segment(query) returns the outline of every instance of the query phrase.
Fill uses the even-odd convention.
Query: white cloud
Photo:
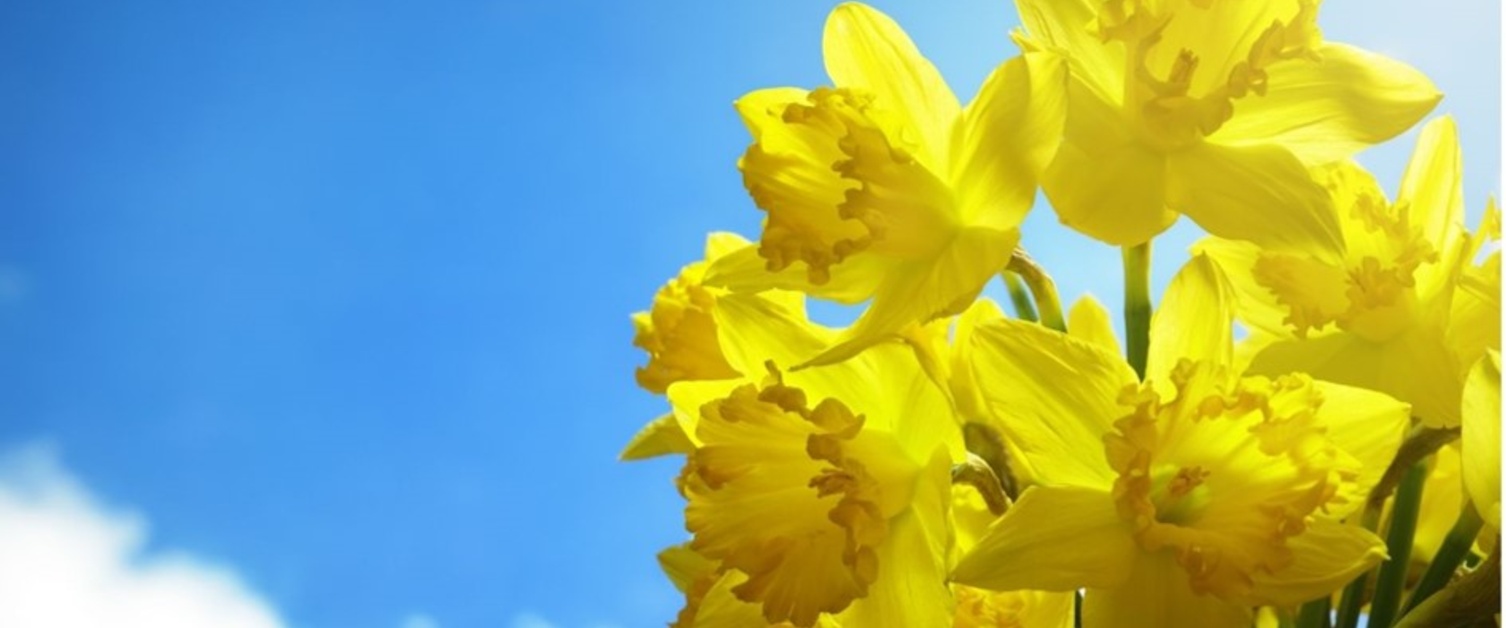
[[[141,516],[107,510],[59,465],[51,448],[31,445],[0,456],[0,557],[0,625],[36,628],[271,628],[283,625],[271,608],[227,569],[182,552],[142,555],[147,527]]]

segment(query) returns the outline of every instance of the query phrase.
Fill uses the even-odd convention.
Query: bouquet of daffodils
[[[1019,0],[1018,55],[995,68],[971,103],[962,103],[894,21],[863,4],[839,5],[826,22],[823,48],[830,86],[753,90],[735,104],[753,139],[737,166],[764,222],[756,243],[725,232],[708,237],[705,258],[687,265],[634,320],[637,345],[649,355],[637,382],[668,400],[669,412],[645,425],[622,454],[627,459],[679,454],[688,540],[658,557],[686,601],[674,626],[1175,628],[1456,626],[1497,625],[1500,602],[1500,215],[1492,202],[1472,232],[1464,224],[1458,132],[1449,116],[1427,121],[1393,198],[1351,155],[1419,124],[1442,98],[1428,78],[1405,64],[1321,37],[1317,0]],[[1064,309],[1050,274],[1020,247],[1020,227],[1040,190],[1064,226],[1122,250],[1124,347],[1103,305],[1087,297]],[[1152,241],[1183,214],[1206,232],[1159,299],[1148,288]],[[862,307],[854,323],[838,330],[808,320],[807,297]],[[997,276],[1009,290],[1012,315],[979,294]]]

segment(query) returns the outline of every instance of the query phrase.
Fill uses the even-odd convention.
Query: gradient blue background
[[[673,616],[680,599],[659,575],[653,553],[683,538],[673,462],[615,463],[620,445],[664,403],[634,387],[629,313],[645,307],[658,285],[699,254],[706,231],[724,229],[756,236],[760,215],[744,195],[733,163],[748,141],[729,103],[753,87],[825,83],[819,53],[825,2],[190,2],[56,2],[0,4],[0,447],[45,438],[94,491],[151,519],[154,546],[183,548],[233,566],[296,627],[397,626],[409,613],[424,612],[442,626],[509,626],[530,613],[562,627],[659,625]],[[1327,37],[1404,58],[1434,76],[1463,128],[1471,225],[1499,185],[1499,6],[1487,0],[1436,3],[1420,14],[1411,2],[1332,0],[1320,18]],[[996,1],[882,3],[967,98],[993,65],[1012,55],[1013,7]],[[1056,276],[1067,298],[1089,289],[1111,306],[1118,302],[1117,252],[1060,229],[1044,207],[1028,222],[1026,245]],[[1392,191],[1410,148],[1411,134],[1364,157]],[[1158,245],[1157,284],[1172,273],[1196,231],[1183,223]]]

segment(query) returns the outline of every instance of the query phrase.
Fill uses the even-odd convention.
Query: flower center
[[[1141,136],[1149,145],[1168,151],[1185,148],[1214,132],[1233,115],[1233,102],[1250,94],[1264,95],[1268,87],[1268,69],[1272,64],[1292,60],[1318,61],[1316,49],[1321,40],[1316,24],[1316,1],[1300,0],[1296,15],[1271,20],[1262,30],[1247,29],[1257,36],[1211,44],[1208,32],[1227,33],[1245,25],[1228,23],[1232,20],[1250,20],[1249,16],[1228,9],[1232,4],[1215,0],[1106,0],[1090,28],[1105,42],[1118,41],[1124,45],[1125,56],[1123,104]],[[1224,64],[1198,71],[1205,58]]]
[[[1219,367],[1183,360],[1171,373],[1176,395],[1164,401],[1151,385],[1127,387],[1120,401],[1131,411],[1115,423],[1115,431],[1105,437],[1105,454],[1118,475],[1113,491],[1120,514],[1133,526],[1138,543],[1147,552],[1171,551],[1188,574],[1194,591],[1235,599],[1249,592],[1255,572],[1279,570],[1291,561],[1285,539],[1304,530],[1307,518],[1320,508],[1352,497],[1339,492],[1340,483],[1354,479],[1357,465],[1333,446],[1313,417],[1323,398],[1306,376],[1231,379]]]
[[[1204,483],[1210,472],[1199,466],[1174,468],[1170,466],[1166,466],[1152,476],[1152,487],[1150,493],[1158,522],[1180,525],[1189,523],[1195,520],[1209,501],[1209,489]]]
[[[706,557],[747,575],[747,580],[732,589],[740,600],[761,605],[766,620],[810,627],[821,613],[836,613],[866,594],[879,569],[875,548],[887,538],[888,520],[907,507],[918,467],[910,464],[891,434],[863,429],[865,420],[836,399],[826,399],[810,408],[803,390],[784,384],[780,372],[770,364],[770,376],[761,386],[745,385],[703,407],[696,432],[703,445],[690,455],[679,482],[687,501],[686,526],[694,535],[689,547]]]
[[[759,251],[772,271],[779,272],[797,260],[807,263],[809,280],[817,284],[827,283],[831,266],[864,250],[901,259],[920,259],[934,256],[945,247],[957,230],[955,207],[950,190],[936,166],[925,163],[913,129],[907,128],[894,113],[876,105],[873,94],[850,88],[820,88],[809,92],[804,102],[792,102],[766,114],[778,117],[778,121],[764,124],[760,135],[740,161],[745,184],[757,205],[769,213]]]
[[[713,315],[716,299],[715,291],[701,284],[707,263],[697,262],[685,267],[681,274],[658,291],[650,311],[637,313],[632,317],[635,328],[634,345],[649,353],[650,362],[636,371],[637,382],[643,387],[653,392],[662,393],[674,382],[685,380],[711,380],[735,377],[739,374],[727,361],[721,350]]]
[[[1320,329],[1332,321],[1342,329],[1373,342],[1383,342],[1397,335],[1415,321],[1417,300],[1415,275],[1421,266],[1439,261],[1439,254],[1428,241],[1420,225],[1413,225],[1407,203],[1390,204],[1368,176],[1344,166],[1321,169],[1315,175],[1327,186],[1344,218],[1341,222],[1347,247],[1343,268],[1325,265],[1308,258],[1276,253],[1261,254],[1254,269],[1255,280],[1268,289],[1289,312],[1285,320],[1301,338],[1311,329]]]

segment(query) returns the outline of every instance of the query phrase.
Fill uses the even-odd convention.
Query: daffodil
[[[653,393],[664,394],[669,386],[678,381],[716,380],[736,378],[742,375],[729,364],[723,352],[714,317],[716,302],[728,290],[705,285],[704,280],[708,264],[741,250],[751,250],[754,246],[740,235],[717,231],[707,236],[704,259],[689,264],[657,291],[650,310],[632,314],[635,331],[633,344],[648,353],[649,363],[637,369],[635,378],[641,387]],[[626,461],[674,453],[688,453],[691,444],[671,415],[664,415],[648,423],[634,436],[620,456]],[[742,298],[755,300],[763,307],[779,311],[791,317],[804,318],[804,297],[797,293],[778,290],[769,290]]]
[[[677,419],[693,446],[678,484],[687,500],[686,525],[693,536],[687,547],[716,565],[717,578],[739,602],[756,606],[764,621],[807,627],[829,618],[844,626],[941,626],[951,621],[953,600],[945,581],[951,545],[949,514],[951,465],[965,457],[960,429],[945,394],[920,367],[908,346],[886,343],[841,364],[792,371],[788,368],[828,340],[825,329],[742,294],[720,298],[713,316],[726,362],[746,378],[676,382],[667,391]]]
[[[864,313],[832,346],[805,358],[816,364],[842,360],[911,324],[961,311],[1007,263],[1019,238],[1018,227],[1032,204],[1039,175],[1059,144],[1064,114],[1065,64],[1054,54],[1030,54],[1005,62],[986,79],[975,101],[963,108],[939,73],[889,17],[864,5],[849,2],[833,10],[825,26],[823,51],[832,86],[814,89],[778,88],[755,91],[737,101],[737,108],[754,139],[739,163],[747,190],[766,215],[758,251],[731,257],[712,267],[712,281],[737,289],[787,287],[849,304],[872,299]]]
[[[1453,120],[1444,116],[1429,123],[1421,133],[1395,201],[1389,201],[1373,178],[1353,162],[1339,162],[1314,170],[1339,209],[1346,254],[1330,261],[1310,254],[1264,250],[1247,243],[1210,239],[1198,244],[1226,270],[1240,294],[1240,316],[1250,327],[1251,372],[1267,375],[1301,370],[1321,379],[1381,391],[1412,404],[1415,415],[1431,427],[1457,427],[1465,369],[1490,346],[1499,347],[1499,256],[1478,267],[1473,260],[1486,245],[1488,228],[1473,236],[1463,230],[1459,148]],[[1493,208],[1486,221],[1499,221]]]
[[[727,362],[719,343],[712,314],[718,295],[726,291],[704,284],[707,266],[718,259],[750,246],[750,242],[735,234],[717,231],[708,236],[705,248],[705,258],[685,266],[676,277],[661,287],[655,296],[650,310],[636,313],[631,317],[636,332],[632,343],[649,354],[649,364],[636,370],[637,383],[650,392],[663,394],[670,384],[679,381],[735,378],[740,375]],[[768,294],[788,306],[799,306],[789,293],[772,291]]]
[[[974,363],[988,408],[1023,450],[1036,474],[1035,482],[952,572],[956,583],[997,590],[1036,589],[1067,591],[1085,588],[1083,626],[1249,627],[1257,605],[1293,606],[1332,592],[1384,558],[1384,544],[1374,534],[1340,521],[1356,509],[1396,452],[1409,419],[1406,405],[1374,392],[1320,382],[1298,373],[1269,378],[1242,376],[1232,368],[1232,291],[1206,257],[1198,256],[1176,276],[1153,322],[1146,380],[1140,381],[1124,359],[1097,344],[1017,321],[998,321],[974,332]]]
[[[1339,251],[1338,231],[1327,196],[1308,177],[1304,166],[1334,161],[1407,130],[1433,108],[1441,96],[1424,75],[1399,62],[1349,46],[1324,41],[1316,24],[1318,0],[1015,0],[1025,29],[1015,37],[1024,50],[1057,50],[1069,57],[1070,79],[1065,141],[1042,179],[1045,192],[1064,224],[1100,240],[1125,247],[1146,242],[1184,214],[1215,235],[1254,242],[1266,247]]]

